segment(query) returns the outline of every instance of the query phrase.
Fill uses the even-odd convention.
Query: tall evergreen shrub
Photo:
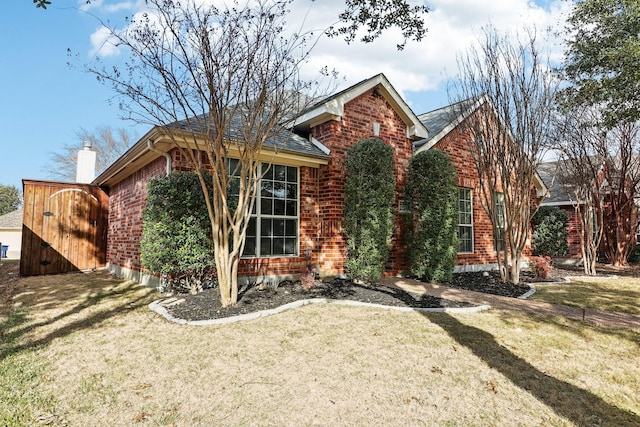
[[[153,274],[161,274],[166,289],[173,290],[196,292],[213,285],[213,270],[214,266],[213,245],[209,235],[210,225],[203,193],[197,175],[192,172],[179,172],[153,179],[149,182],[147,203],[143,212],[143,233],[141,241],[141,265]]]
[[[344,225],[347,236],[348,250],[348,258],[346,262],[346,269],[352,278],[362,280],[375,280],[382,276],[389,253],[394,224],[394,216],[393,207],[396,181],[394,172],[393,149],[379,138],[374,137],[359,141],[348,150],[345,164],[346,174],[344,214]]]
[[[567,233],[568,216],[565,211],[555,206],[541,206],[532,218],[533,232],[533,244],[536,255],[545,256],[566,256],[568,252]]]
[[[411,158],[408,168],[407,183],[405,189],[405,202],[410,210],[407,220],[407,251],[412,273],[421,278],[434,281],[445,281],[451,278],[457,253],[458,193],[456,178],[456,171],[449,156],[440,150],[433,149],[418,154]]]

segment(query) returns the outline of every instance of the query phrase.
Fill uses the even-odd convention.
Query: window
[[[506,242],[505,219],[506,215],[504,199],[504,193],[495,193],[495,205],[497,217],[497,221],[496,228],[497,234],[496,239],[498,247],[497,248],[498,251],[504,251],[506,247]]]
[[[254,210],[247,229],[243,256],[250,257],[285,256],[295,256],[298,252],[298,232],[299,226],[298,203],[299,195],[298,167],[262,164],[261,169],[263,176],[260,182]]]
[[[468,188],[458,188],[459,197],[458,206],[459,206],[458,221],[458,253],[473,253],[473,220],[472,197],[472,190]]]

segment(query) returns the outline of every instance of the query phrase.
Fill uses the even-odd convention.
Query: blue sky
[[[70,69],[67,48],[78,54],[78,60],[71,60],[79,67],[96,53],[108,61],[121,58],[117,51],[101,51],[97,16],[118,26],[124,16],[142,11],[144,1],[95,0],[87,7],[84,0],[54,0],[47,10],[36,9],[31,0],[12,0],[4,3],[0,21],[0,124],[3,131],[0,154],[0,184],[22,187],[21,179],[51,179],[44,170],[51,153],[70,143],[82,146],[75,133],[81,128],[91,131],[106,125],[116,128],[125,127],[141,137],[149,128],[120,120],[116,103],[109,103],[112,92],[78,67]],[[560,24],[569,3],[561,0],[507,0],[488,2],[480,0],[432,0],[427,2],[431,10],[427,17],[428,34],[421,43],[411,43],[400,53],[394,47],[399,35],[390,32],[372,45],[353,44],[348,46],[340,40],[322,40],[316,47],[307,71],[311,75],[325,65],[338,70],[345,79],[343,87],[383,71],[417,114],[446,105],[448,101],[445,86],[446,77],[455,74],[455,55],[475,40],[480,27],[489,22],[498,28],[511,29],[534,24],[538,29]],[[315,25],[336,16],[341,2],[295,0],[293,17],[309,12]],[[548,43],[553,54],[558,56],[561,48],[551,39]]]

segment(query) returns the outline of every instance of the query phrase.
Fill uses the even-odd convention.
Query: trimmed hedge
[[[457,254],[458,192],[455,169],[449,156],[440,150],[433,149],[428,151],[419,153],[410,159],[405,194],[405,201],[410,211],[407,220],[407,251],[412,274],[431,281],[445,281],[451,279]]]
[[[141,241],[141,265],[152,274],[160,274],[163,279],[163,286],[171,290],[196,292],[213,285],[214,263],[213,244],[209,235],[210,223],[203,192],[196,173],[192,172],[180,172],[152,179],[148,184],[148,194],[147,203],[143,213],[143,233]],[[209,175],[204,176],[210,180]]]
[[[568,215],[564,210],[554,206],[541,206],[532,218],[533,232],[533,245],[535,254],[542,256],[566,256],[568,252],[567,233]]]
[[[379,138],[373,137],[359,141],[348,150],[345,165],[346,172],[344,218],[344,225],[347,236],[348,250],[348,258],[346,262],[346,268],[350,276],[355,279],[370,281],[380,278],[384,272],[389,253],[394,224],[393,204],[395,197],[395,183],[393,149]]]

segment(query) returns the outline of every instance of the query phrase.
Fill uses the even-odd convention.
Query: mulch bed
[[[320,282],[306,291],[300,282],[283,281],[277,288],[246,287],[240,290],[238,302],[236,306],[223,308],[220,303],[217,288],[207,289],[197,294],[180,294],[175,296],[184,301],[166,308],[173,317],[191,321],[223,318],[276,308],[285,304],[304,299],[321,298],[347,300],[397,307],[428,308],[445,308],[472,307],[472,304],[452,301],[427,295],[412,294],[403,290],[376,284],[366,285],[357,284],[349,280],[335,279],[329,281]],[[524,284],[502,283],[497,272],[485,273],[455,273],[452,280],[444,285],[456,288],[510,297],[518,297],[529,291],[530,287]],[[527,272],[522,272],[523,281],[532,281],[532,276]]]
[[[320,298],[357,301],[367,303],[398,307],[433,308],[471,307],[471,304],[452,301],[427,295],[413,294],[400,289],[375,284],[367,285],[356,284],[350,280],[334,279],[330,281],[319,282],[308,290],[304,289],[300,282],[283,281],[277,288],[261,288],[257,286],[247,287],[240,290],[238,303],[232,307],[222,308],[219,299],[219,290],[215,288],[207,289],[195,295],[187,294],[175,295],[185,301],[167,308],[172,316],[190,321],[223,318],[265,310],[272,309],[298,300]]]

